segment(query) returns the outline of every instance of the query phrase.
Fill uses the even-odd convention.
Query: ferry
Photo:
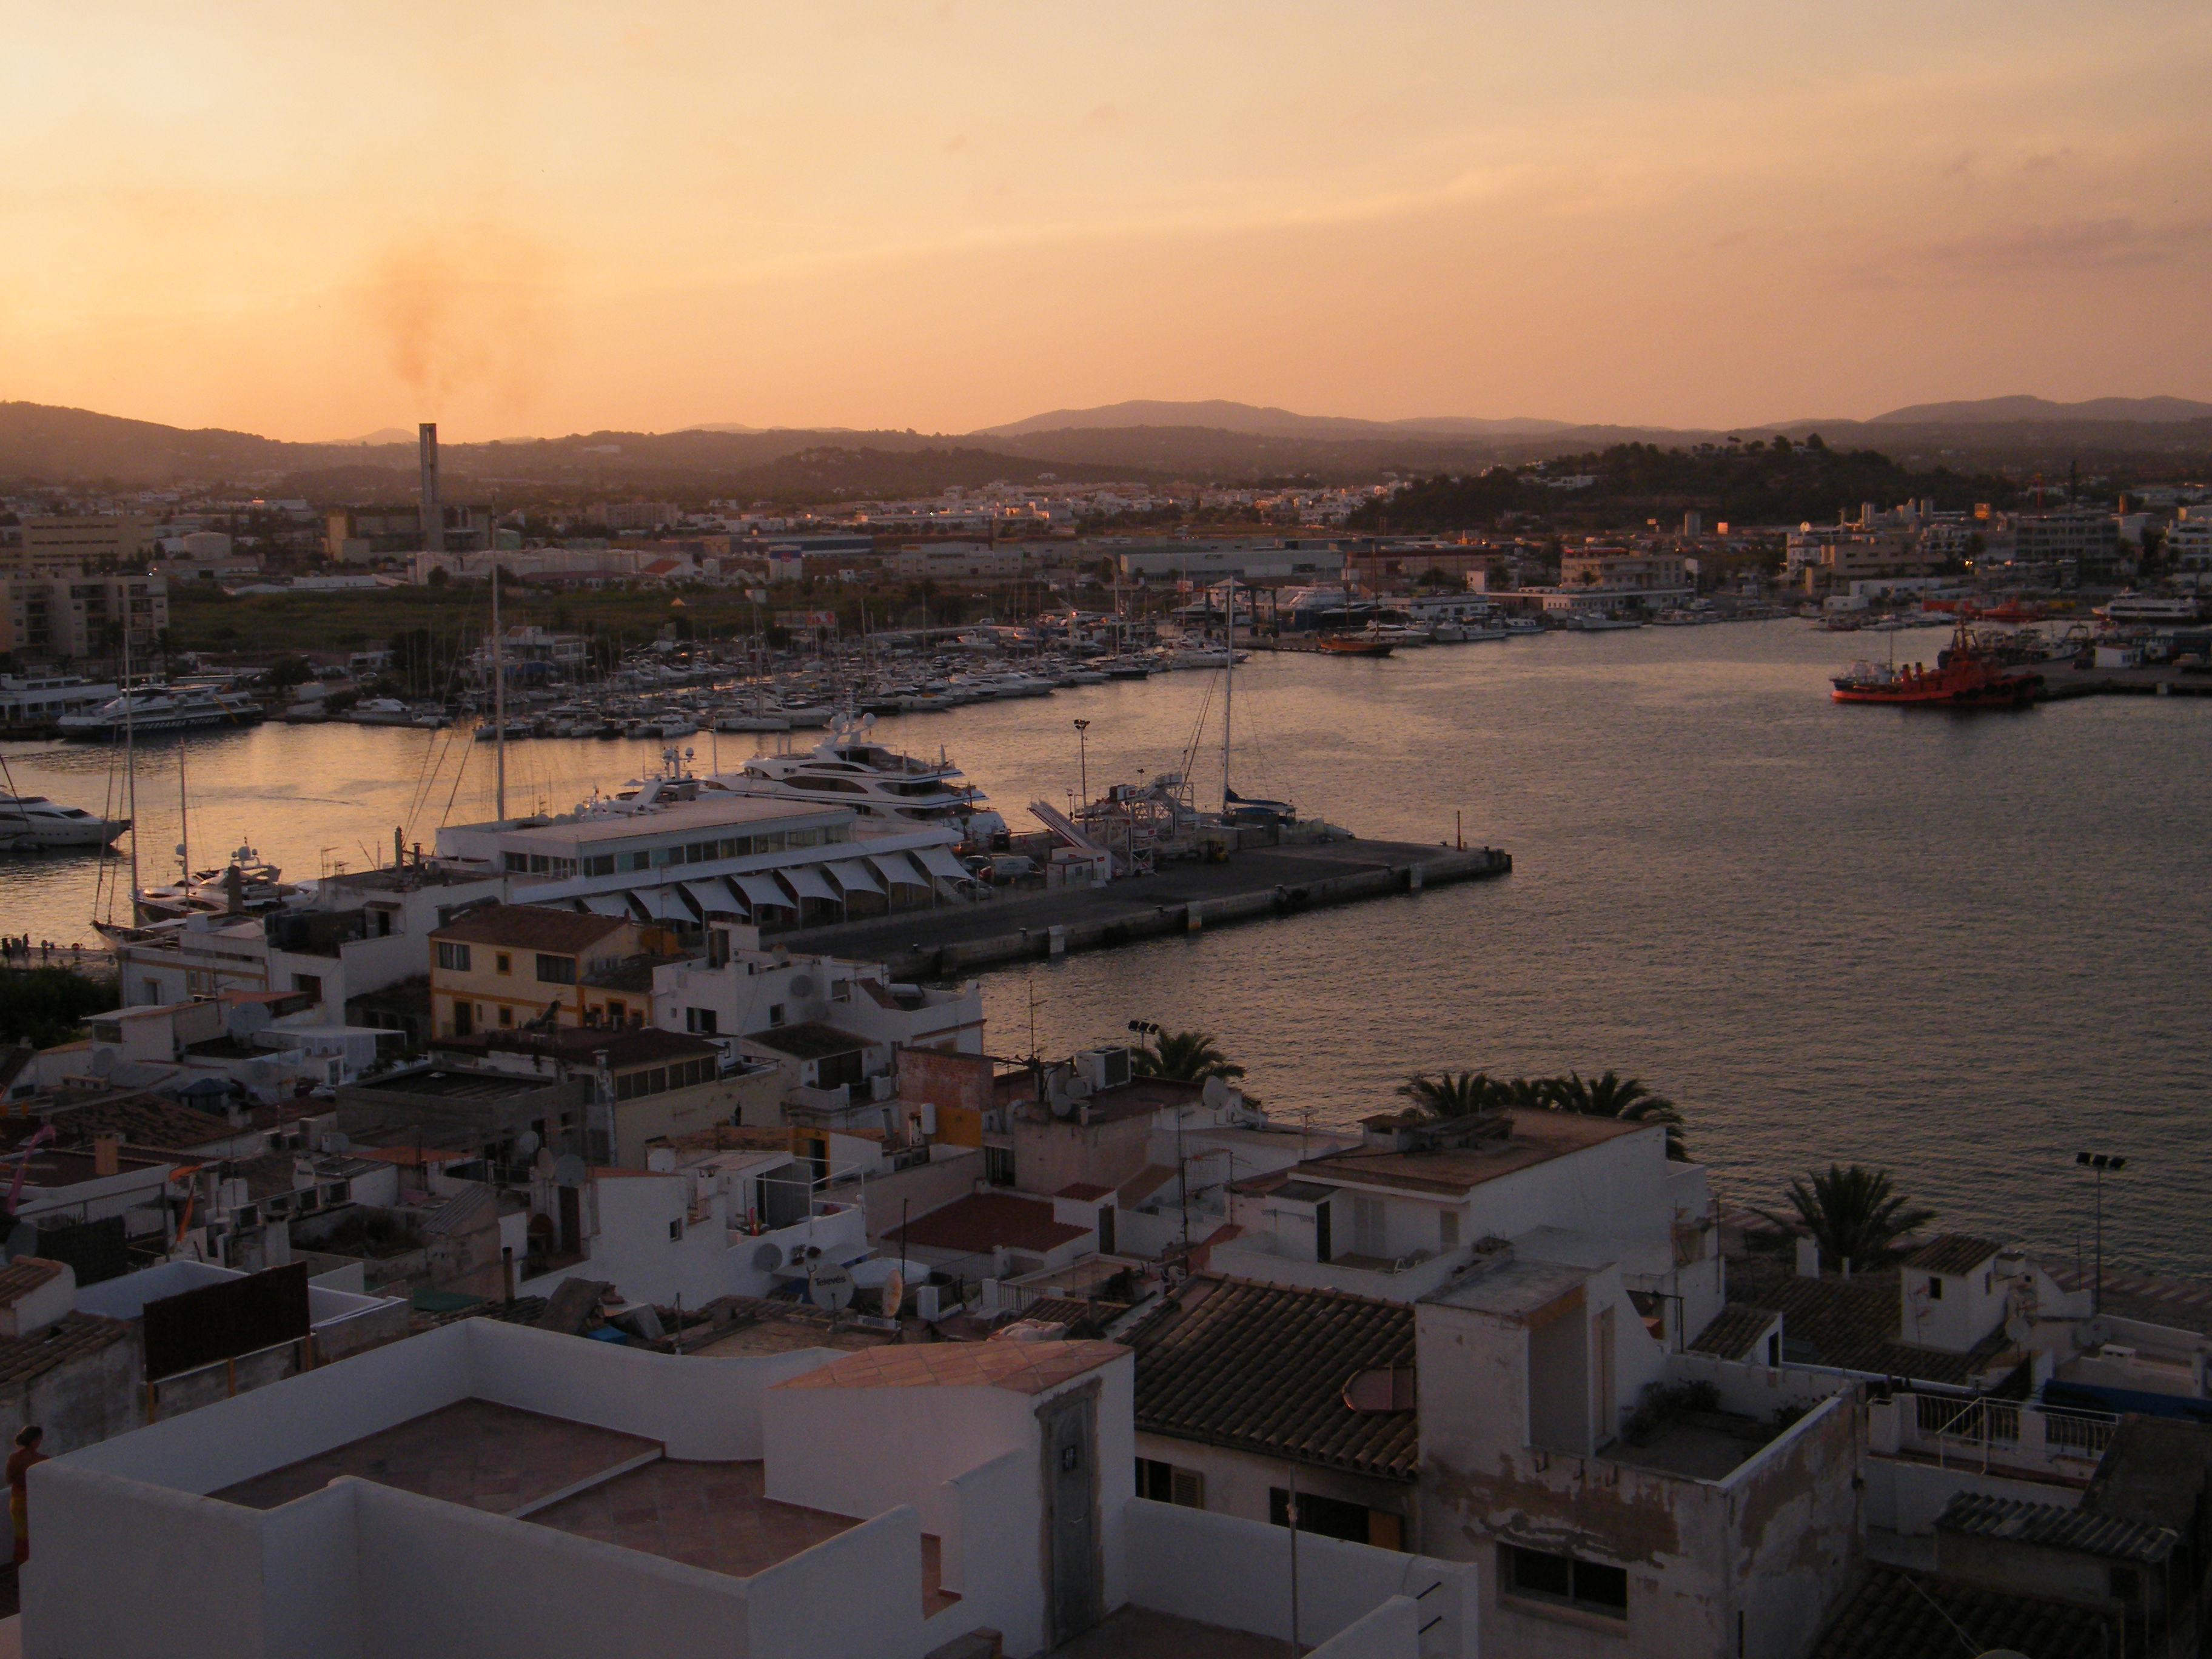
[[[64,805],[42,796],[24,797],[0,792],[0,848],[14,851],[107,847],[130,827],[130,819],[106,819],[80,808]]]
[[[1960,708],[2016,708],[2029,706],[2041,696],[2045,683],[2041,674],[2007,665],[1973,643],[1962,624],[1951,647],[1940,653],[1932,670],[1916,664],[1909,667],[1887,666],[1861,661],[1832,680],[1832,696],[1835,702]]]
[[[2104,605],[2095,607],[2094,615],[2112,623],[2185,623],[2197,622],[2201,606],[2194,597],[2152,595],[2127,592],[2116,595]]]
[[[110,741],[124,734],[127,726],[135,735],[143,736],[222,726],[244,726],[258,724],[265,717],[263,707],[240,694],[198,688],[145,689],[112,699],[94,709],[61,716],[55,724],[63,738],[85,741]]]

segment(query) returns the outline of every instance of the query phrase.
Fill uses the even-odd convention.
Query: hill
[[[1942,426],[2076,422],[2152,423],[2181,422],[2212,417],[2212,404],[2172,397],[2103,398],[2073,403],[2058,403],[2027,394],[1975,400],[1932,403],[1907,406],[1872,417],[1869,424]]]
[[[980,437],[1016,436],[1042,433],[1148,428],[1206,430],[1255,435],[1320,439],[1426,433],[1462,436],[1528,435],[1565,429],[1571,422],[1517,417],[1499,420],[1449,416],[1382,422],[1349,417],[1305,416],[1285,410],[1224,400],[1187,401],[1133,400],[1088,409],[1054,410],[970,434]]]

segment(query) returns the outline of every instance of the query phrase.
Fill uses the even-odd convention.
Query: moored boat
[[[1975,644],[1962,623],[1951,647],[1939,653],[1933,669],[1917,664],[1905,667],[1860,663],[1832,680],[1832,699],[1836,702],[1961,708],[2024,708],[2038,699],[2045,689],[2041,674],[2011,665]]]

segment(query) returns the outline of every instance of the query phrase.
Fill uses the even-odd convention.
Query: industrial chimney
[[[443,552],[443,517],[438,483],[437,428],[435,422],[422,422],[418,428],[420,477],[420,520],[426,551]]]

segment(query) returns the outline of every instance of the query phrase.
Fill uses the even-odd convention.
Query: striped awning
[[[799,865],[779,869],[776,873],[802,898],[813,898],[834,903],[842,902],[841,897],[814,866]]]
[[[858,860],[833,862],[828,867],[830,875],[848,894],[857,891],[878,895],[884,895],[884,888]]]

